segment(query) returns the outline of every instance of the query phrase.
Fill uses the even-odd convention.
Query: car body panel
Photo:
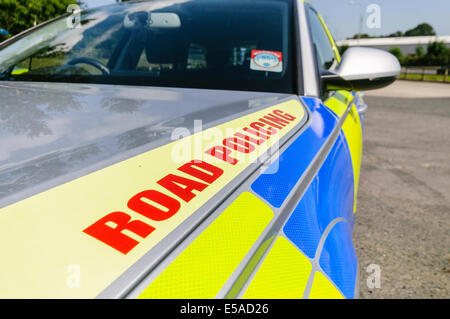
[[[271,174],[264,174],[257,179],[252,185],[252,190],[261,197],[275,207],[279,208],[292,190],[295,185],[315,158],[317,154],[331,135],[338,121],[329,109],[318,103],[316,99],[303,98],[303,101],[309,106],[311,113],[311,124],[302,135],[293,142],[286,151],[281,154],[277,162],[275,162],[269,170],[276,172]],[[276,189],[273,185],[277,185]]]
[[[353,226],[354,182],[351,155],[342,127],[353,105],[350,98],[348,109],[341,119],[317,99],[311,98],[302,98],[311,115],[311,123],[282,147],[276,161],[264,171],[253,174],[238,188],[227,202],[218,209],[218,216],[230,206],[235,204],[243,194],[253,194],[255,199],[254,209],[260,211],[270,208],[274,217],[236,268],[219,291],[210,291],[208,296],[202,294],[207,288],[198,284],[202,280],[192,280],[199,276],[198,272],[191,273],[190,269],[201,253],[185,255],[184,251],[190,248],[189,244],[182,249],[174,252],[130,293],[127,297],[154,298],[167,297],[166,292],[171,291],[174,297],[178,296],[176,287],[196,287],[190,291],[182,290],[191,298],[236,298],[308,298],[311,291],[312,296],[330,298],[340,297],[353,298],[357,279],[357,264],[351,240],[351,228],[334,230],[336,224],[343,223]],[[217,270],[223,262],[221,258],[208,259],[202,265],[209,278],[218,278]],[[228,226],[226,233],[220,232],[220,242],[233,242],[234,228],[242,227],[241,222]],[[193,234],[192,246],[197,239],[215,223],[213,218],[210,225],[207,220],[199,231]],[[315,143],[320,145],[312,158],[308,157],[309,147]],[[253,185],[263,185],[262,189],[273,190],[265,193]],[[221,245],[212,240],[211,246],[220,249]],[[303,157],[307,165],[302,167]],[[336,238],[344,241],[336,243]],[[292,176],[288,176],[285,172],[290,172]],[[314,285],[314,278],[319,278]],[[343,272],[338,269],[348,270]]]
[[[207,228],[140,294],[138,298],[214,298],[272,219],[274,215],[270,208],[254,195],[248,192],[243,192],[231,205],[227,207],[219,217]],[[242,214],[243,210],[247,214]]]
[[[116,278],[202,207],[210,199],[253,164],[287,134],[306,122],[307,114],[299,101],[294,98],[289,98],[283,102],[202,131],[99,170],[2,208],[0,218],[2,240],[18,244],[20,248],[12,244],[2,251],[9,256],[8,262],[2,264],[3,272],[10,274],[2,279],[2,287],[10,287],[5,292],[13,296],[40,297],[85,297],[94,297]],[[204,153],[216,144],[222,147],[222,141],[236,145],[234,132],[247,133],[242,129],[258,122],[263,126],[270,126],[263,123],[270,113],[272,119],[278,109],[289,118],[278,131],[272,130],[273,136],[267,136],[258,147],[249,144],[240,147],[252,147],[249,156],[244,156],[236,150],[228,156],[240,159],[233,162]],[[88,281],[81,289],[70,289],[62,278],[54,274],[70,264],[79,265]],[[112,222],[136,234],[130,237],[119,232],[112,232],[106,224]],[[25,293],[22,289],[21,280],[27,280],[35,275],[40,280],[34,280],[35,286],[29,286]],[[16,264],[25,265],[27,260],[35,267],[18,270]],[[186,187],[193,187],[188,192],[179,187],[180,183]],[[205,170],[213,176],[204,176],[201,170]],[[147,218],[147,223],[139,217],[139,213]],[[192,163],[193,159],[203,161],[198,164]],[[137,241],[136,235],[146,239]],[[195,147],[200,147],[200,153],[195,152]],[[29,238],[21,243],[20,238]],[[42,275],[45,268],[48,276]],[[33,244],[26,245],[32,238]],[[63,272],[59,272],[62,277],[67,275]],[[45,283],[46,289],[40,287]],[[148,199],[143,203],[142,198]]]
[[[357,206],[357,196],[359,181],[359,175],[361,163],[362,149],[362,125],[359,113],[356,104],[360,100],[353,101],[356,97],[349,92],[343,91],[336,91],[324,104],[333,111],[337,116],[342,117],[348,108],[351,102],[353,102],[348,116],[345,121],[342,129],[346,139],[351,155],[355,190],[354,207],[354,212],[356,212]]]
[[[215,126],[229,120],[262,108],[269,103],[275,103],[290,95],[249,92],[236,92],[232,95],[225,91],[211,90],[133,87],[127,86],[54,83],[0,82],[1,110],[0,143],[0,207],[4,206],[86,174],[108,166],[167,143],[171,141],[172,132],[177,128],[185,128],[179,132],[185,135],[193,132],[195,123],[197,131]]]

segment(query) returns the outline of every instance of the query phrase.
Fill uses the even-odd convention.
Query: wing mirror
[[[331,71],[327,71],[321,74],[322,81],[327,91],[342,90],[356,91],[363,90],[369,90],[381,88],[389,85],[394,82],[401,71],[401,67],[397,58],[388,52],[376,49],[359,47],[348,48],[342,57],[341,62],[337,68]]]

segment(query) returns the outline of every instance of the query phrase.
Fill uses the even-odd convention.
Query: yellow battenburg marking
[[[362,138],[362,129],[359,115],[356,106],[352,105],[351,109],[344,123],[342,128],[348,144],[351,156],[354,176],[354,212],[356,212],[357,204],[357,196],[359,181],[362,152],[363,143]],[[328,107],[340,117],[344,114],[353,97],[351,93],[346,91],[338,91],[334,96],[326,101],[325,104]]]
[[[280,104],[261,110],[160,147],[54,188],[14,204],[0,209],[0,240],[3,244],[0,250],[0,298],[91,298],[96,296],[136,262],[145,254],[235,178],[255,160],[241,160],[235,166],[203,153],[215,145],[222,145],[222,139],[229,137],[271,112],[278,109],[295,117],[291,122],[266,142],[256,147],[255,151],[249,154],[263,154],[279,140],[301,122],[306,113],[298,100],[290,100]],[[114,211],[128,214],[133,221],[140,221],[156,229],[144,238],[125,230],[124,233],[140,243],[125,255],[82,231]],[[177,169],[187,162],[196,159],[203,154],[203,160],[222,169],[224,174],[201,191],[195,191],[195,197],[188,202],[181,200],[156,182],[169,174],[174,174],[190,179],[195,178]],[[137,194],[146,190],[154,190],[178,200],[181,206],[174,215],[163,221],[154,221],[127,208],[127,202]],[[180,151],[192,151],[179,160]],[[207,140],[201,145],[199,153],[195,151],[202,139]],[[251,226],[250,221],[241,232],[246,233]],[[240,154],[233,150],[230,155],[236,157]]]
[[[22,69],[17,69],[11,72],[11,75],[18,75],[26,73],[30,72],[29,71],[29,69],[25,68],[20,68]]]
[[[270,208],[254,195],[246,192],[240,195],[213,223],[156,278],[142,293],[138,298],[156,298],[160,299],[175,298],[191,299],[196,298],[214,298],[274,216]]]
[[[302,298],[312,267],[310,261],[292,244],[285,237],[278,237],[276,241],[243,296],[244,299],[298,299]]]
[[[309,296],[309,299],[346,299],[342,295],[328,279],[320,272],[316,272],[314,278],[313,282]]]

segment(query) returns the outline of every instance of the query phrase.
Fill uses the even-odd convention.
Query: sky
[[[426,22],[432,25],[438,35],[450,35],[450,0],[311,0],[314,6],[323,17],[330,29],[336,40],[342,40],[352,36],[359,32],[360,18],[362,15],[363,20],[361,32],[374,36],[387,35],[393,33],[399,30],[403,32],[412,28],[421,23]],[[115,0],[84,0],[88,7],[95,7],[115,3]],[[375,18],[373,11],[369,12],[366,11],[370,5],[377,5],[380,11],[379,19],[373,20]],[[370,29],[367,24],[368,20],[373,23]]]

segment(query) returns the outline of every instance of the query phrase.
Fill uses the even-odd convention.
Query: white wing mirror
[[[320,75],[327,90],[368,90],[381,88],[389,85],[394,82],[401,71],[401,67],[397,58],[388,52],[376,49],[359,47],[348,48],[342,57],[342,61],[335,70],[326,72]]]

